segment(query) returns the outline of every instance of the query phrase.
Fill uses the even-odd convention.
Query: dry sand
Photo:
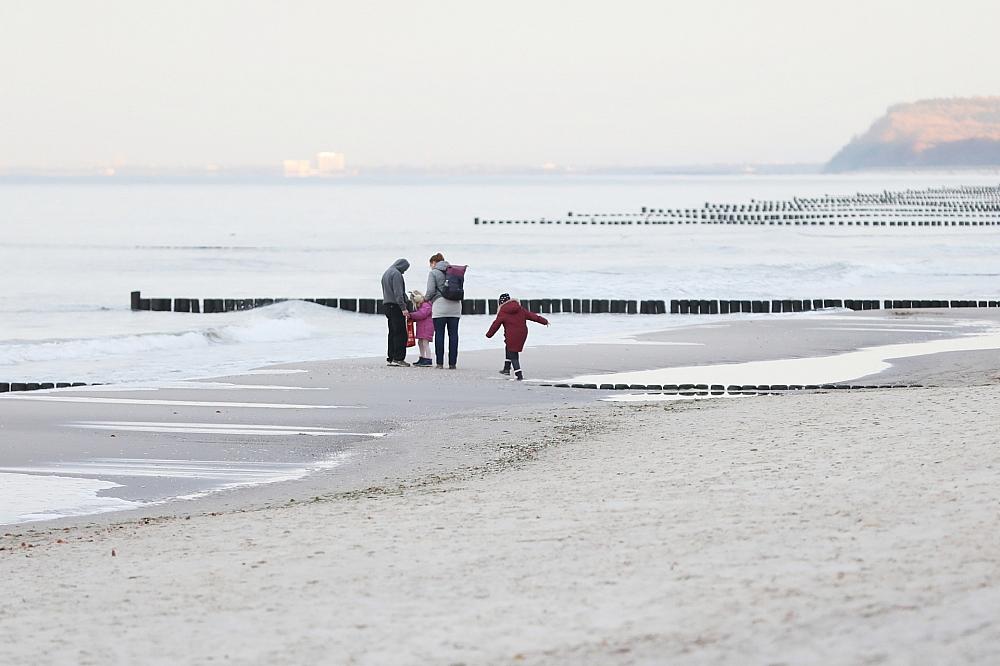
[[[162,518],[94,527],[23,530],[0,539],[0,663],[505,664],[726,664],[999,663],[1000,650],[1000,449],[995,425],[1000,389],[996,385],[852,393],[840,392],[644,405],[594,405],[520,408],[496,419],[492,439],[462,444],[483,447],[493,462],[401,484],[250,511]],[[533,435],[504,441],[508,422],[512,431],[532,425]]]

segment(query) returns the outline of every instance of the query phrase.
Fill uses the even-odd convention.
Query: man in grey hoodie
[[[397,259],[384,273],[381,280],[383,292],[383,306],[388,324],[387,364],[390,366],[405,367],[411,365],[405,361],[407,337],[406,318],[409,314],[405,283],[403,274],[409,267],[409,263],[405,258]]]

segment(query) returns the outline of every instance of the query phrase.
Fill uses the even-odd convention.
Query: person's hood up
[[[408,261],[404,258],[400,258],[395,261],[392,268],[396,268],[400,273],[404,273],[408,269],[410,265]]]
[[[447,261],[441,260],[435,264],[435,269],[445,273],[450,266],[450,265]]]
[[[511,299],[500,306],[500,312],[511,313],[517,311],[521,307],[519,302],[515,299]]]

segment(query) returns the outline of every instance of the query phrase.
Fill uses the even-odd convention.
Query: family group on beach
[[[448,369],[457,369],[459,337],[458,331],[464,296],[464,283],[467,266],[451,265],[440,252],[429,258],[430,269],[425,292],[415,290],[407,292],[403,275],[411,266],[406,258],[397,259],[384,273],[381,280],[384,312],[388,322],[388,338],[387,365],[395,367],[429,367],[444,368],[445,333],[448,339]],[[491,339],[502,325],[504,332],[506,357],[501,374],[510,376],[512,369],[517,380],[523,379],[519,355],[522,351],[528,334],[527,321],[531,320],[547,326],[549,322],[544,318],[523,308],[518,301],[505,292],[499,296],[497,316],[485,336]],[[413,323],[415,343],[419,349],[419,360],[412,365],[406,361],[410,322]],[[430,344],[433,340],[435,347],[435,359],[431,359]]]

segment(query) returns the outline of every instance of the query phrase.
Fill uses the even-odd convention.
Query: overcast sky
[[[136,165],[271,164],[289,157],[308,157],[320,150],[342,150],[353,164],[541,164],[618,165],[824,161],[893,103],[939,96],[1000,94],[999,1],[774,0],[526,1],[315,0],[0,0],[0,165],[90,165],[122,160]]]

